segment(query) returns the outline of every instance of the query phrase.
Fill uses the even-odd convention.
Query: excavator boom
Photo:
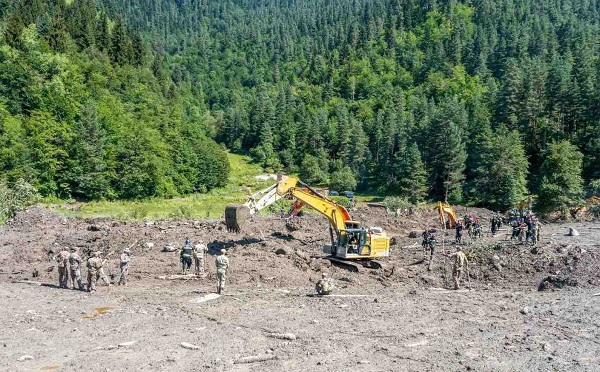
[[[288,177],[281,181],[277,187],[277,193],[281,196],[289,195],[299,200],[304,204],[314,209],[326,217],[332,226],[337,230],[342,230],[346,228],[346,222],[352,220],[348,212],[343,206],[339,205],[332,200],[320,194],[309,186],[303,183],[297,178]],[[304,187],[301,188],[295,187],[299,184]]]

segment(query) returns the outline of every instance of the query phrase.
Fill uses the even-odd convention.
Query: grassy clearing
[[[128,221],[134,220],[212,218],[221,218],[227,204],[244,203],[248,195],[271,185],[275,181],[271,180],[264,181],[254,177],[265,172],[261,167],[251,162],[250,157],[234,154],[228,154],[231,169],[228,185],[222,188],[214,189],[204,194],[192,194],[183,198],[167,199],[150,199],[142,201],[106,201],[83,203],[70,203],[63,201],[51,199],[46,199],[44,204],[66,216],[85,218],[103,218]],[[358,202],[382,202],[384,197],[367,192],[354,194]],[[260,212],[263,214],[278,213],[282,208],[288,210],[290,201],[282,201]]]
[[[123,220],[163,219],[200,218],[221,218],[226,205],[232,203],[243,203],[249,192],[254,192],[273,183],[273,180],[263,181],[254,177],[264,172],[260,166],[252,163],[249,157],[235,154],[228,155],[231,168],[229,183],[226,187],[215,189],[207,193],[189,195],[184,198],[168,199],[152,199],[141,201],[106,201],[72,204],[58,203],[49,199],[50,207],[65,215],[84,218],[105,218]]]

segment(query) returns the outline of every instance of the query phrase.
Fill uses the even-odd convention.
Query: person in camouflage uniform
[[[460,287],[460,283],[463,273],[463,269],[467,268],[466,269],[468,273],[468,261],[466,256],[462,250],[460,246],[456,248],[456,252],[449,255],[445,254],[446,257],[454,258],[453,271],[452,275],[454,283],[455,284],[454,289],[458,290]]]
[[[68,282],[69,256],[70,254],[68,250],[62,249],[53,259],[58,262],[59,284],[59,288],[68,288]]]
[[[182,273],[183,275],[187,274],[187,272],[191,267],[192,262],[193,248],[188,237],[187,237],[184,245],[181,249],[180,256],[180,260],[182,264]]]
[[[130,253],[130,249],[128,247],[123,250],[123,251],[120,257],[120,275],[119,280],[117,284],[120,285],[127,285],[128,274],[129,270],[129,263],[131,259]]]
[[[100,257],[101,251],[97,251],[93,253],[91,258],[89,258],[86,265],[88,269],[88,292],[92,292],[96,291],[96,283],[99,278],[106,282],[108,286],[112,285],[104,273],[103,268],[105,261]]]
[[[194,247],[194,251],[193,255],[195,264],[195,272],[196,274],[200,274],[204,273],[204,261],[205,255],[208,250],[207,246],[201,241],[199,241]]]
[[[68,259],[69,264],[70,276],[72,280],[73,289],[75,289],[75,285],[77,282],[77,289],[82,290],[84,289],[82,281],[81,272],[82,259],[78,253],[77,247],[72,247],[70,250],[71,252]]]
[[[220,294],[224,292],[225,286],[226,276],[229,266],[229,261],[226,255],[226,250],[221,248],[220,254],[216,259],[217,281],[217,293]]]
[[[327,273],[322,273],[322,278],[316,283],[315,288],[316,292],[320,295],[330,295],[334,288],[334,284],[332,278],[328,277]]]

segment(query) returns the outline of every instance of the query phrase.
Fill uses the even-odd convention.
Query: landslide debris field
[[[393,239],[390,258],[384,261],[384,269],[350,272],[323,259],[320,246],[329,242],[326,219],[306,213],[296,221],[297,231],[289,231],[279,217],[254,216],[240,233],[229,233],[221,220],[198,220],[130,222],[70,219],[40,207],[30,208],[0,228],[0,347],[0,371],[56,370],[121,371],[284,371],[340,371],[344,370],[377,371],[516,371],[597,371],[600,364],[600,283],[600,222],[582,222],[543,225],[541,242],[534,248],[508,241],[505,228],[495,237],[488,236],[471,243],[465,234],[463,246],[471,261],[470,277],[459,291],[451,290],[451,263],[439,253],[454,251],[454,231],[437,232],[437,252],[430,272],[421,247],[421,230],[438,226],[434,211],[424,211],[402,218],[386,215],[385,209],[364,206],[352,215],[366,226],[382,226]],[[95,294],[57,288],[56,264],[49,260],[60,246],[79,246],[83,253],[98,249],[105,252],[116,251],[108,260],[109,273],[116,276],[120,250],[133,244],[129,286],[125,287],[105,287],[101,281]],[[161,252],[165,245],[181,245],[186,236],[209,244],[206,276],[181,280],[168,280],[169,276],[180,272],[178,253]],[[222,248],[228,249],[231,265],[225,296],[215,296],[214,255]],[[337,285],[333,296],[314,297],[314,284],[324,271],[332,275]],[[486,224],[491,212],[481,209],[469,209]],[[565,236],[569,226],[579,230],[580,237]],[[31,278],[35,269],[40,276]]]

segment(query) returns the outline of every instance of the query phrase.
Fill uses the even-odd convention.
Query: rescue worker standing
[[[92,257],[88,259],[88,260],[86,265],[88,269],[88,274],[87,278],[88,284],[87,289],[88,287],[88,292],[96,292],[96,281],[102,277],[102,269],[104,262],[99,256],[101,252],[97,251],[92,253]]]
[[[130,251],[129,247],[126,247],[123,251],[120,257],[120,275],[119,280],[117,284],[120,285],[127,285],[127,281],[129,269],[129,263],[131,260]]]
[[[456,248],[456,252],[449,255],[447,254],[443,254],[446,256],[454,259],[453,269],[453,273],[454,289],[457,290],[460,288],[460,282],[463,275],[463,269],[467,268],[466,269],[468,273],[468,260],[461,247],[460,246]]]
[[[68,259],[70,272],[70,276],[73,284],[73,289],[75,289],[75,283],[77,283],[77,288],[80,290],[84,290],[83,286],[81,274],[81,268],[82,260],[80,256],[77,251],[78,251],[77,247],[72,247],[70,250],[71,252]]]
[[[59,288],[68,288],[68,266],[69,262],[68,260],[70,254],[68,250],[62,249],[53,259],[58,262],[59,284]]]
[[[463,230],[463,226],[461,221],[457,221],[456,226],[456,234],[455,239],[456,243],[461,243],[462,241]]]
[[[191,267],[192,262],[193,248],[190,242],[189,238],[186,238],[185,244],[182,248],[180,254],[180,258],[182,265],[182,273],[183,275],[187,274],[187,272]]]
[[[229,266],[229,261],[226,255],[226,249],[221,249],[220,254],[216,257],[217,283],[217,293],[221,295],[224,291],[225,287],[226,276]]]
[[[429,235],[430,234],[429,230],[424,230],[422,234],[422,239],[423,237],[422,244],[423,252],[426,252],[428,247]]]
[[[201,241],[199,241],[194,247],[193,258],[194,256],[195,268],[195,272],[196,274],[200,274],[204,273],[204,261],[206,252],[208,252],[208,247]]]
[[[492,236],[496,236],[495,235],[498,229],[498,218],[497,216],[493,216],[491,220],[491,230]]]
[[[430,271],[432,270],[432,266],[433,258],[435,252],[435,248],[436,238],[434,233],[430,232],[428,239],[428,244],[430,256],[429,255],[428,269],[426,270]]]

